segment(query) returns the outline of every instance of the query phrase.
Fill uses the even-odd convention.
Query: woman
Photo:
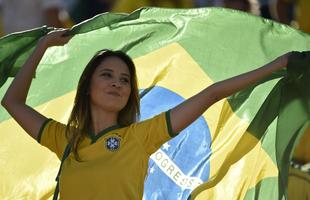
[[[60,196],[64,199],[142,199],[144,179],[146,175],[149,156],[163,144],[194,121],[207,109],[216,102],[256,82],[287,65],[288,59],[288,54],[281,56],[270,63],[260,68],[233,78],[216,83],[206,88],[194,96],[168,111],[143,122],[134,123],[139,113],[139,99],[134,65],[130,58],[122,52],[100,51],[87,65],[80,79],[72,112],[67,125],[48,119],[25,104],[27,94],[37,66],[47,48],[53,46],[66,44],[71,38],[65,35],[65,30],[51,32],[41,39],[36,48],[17,75],[2,100],[2,104],[19,124],[23,127],[28,134],[57,154],[60,159],[64,154],[71,153],[62,163],[60,181]]]

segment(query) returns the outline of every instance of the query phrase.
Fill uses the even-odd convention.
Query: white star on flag
[[[163,145],[163,149],[168,151],[170,146],[168,143],[168,142]]]

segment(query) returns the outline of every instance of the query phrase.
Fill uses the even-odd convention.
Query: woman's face
[[[131,91],[130,74],[127,64],[117,57],[108,57],[98,65],[93,74],[91,78],[90,89],[90,102],[93,108],[97,109],[101,109],[105,111],[112,112],[118,112],[125,107],[128,101]]]

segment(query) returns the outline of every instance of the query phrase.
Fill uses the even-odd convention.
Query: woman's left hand
[[[287,60],[287,67],[297,67],[301,68],[305,67],[310,66],[310,51],[302,51],[304,52],[292,51],[294,52],[290,52],[288,57]]]

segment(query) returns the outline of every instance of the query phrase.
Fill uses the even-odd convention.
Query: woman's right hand
[[[40,39],[38,45],[24,64],[15,77],[3,98],[1,102],[3,106],[28,134],[34,138],[38,138],[40,127],[41,129],[42,125],[47,119],[46,117],[38,112],[30,106],[26,105],[26,101],[29,89],[37,67],[43,56],[47,48],[53,46],[60,46],[66,44],[70,40],[72,36],[66,36],[67,30],[62,29],[58,30],[52,31],[45,36]]]
[[[72,35],[67,35],[68,31],[68,29],[59,29],[50,32],[46,35],[40,39],[39,43],[47,48],[53,46],[62,46],[66,44],[72,37]]]

